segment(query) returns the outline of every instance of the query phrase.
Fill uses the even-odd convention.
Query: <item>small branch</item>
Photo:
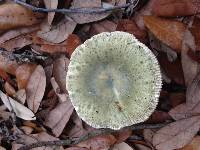
[[[36,12],[45,12],[45,13],[49,12],[66,13],[79,13],[90,14],[103,13],[119,9],[126,8],[130,6],[132,6],[132,9],[134,9],[137,5],[139,2],[139,0],[134,0],[134,2],[132,3],[128,3],[123,5],[108,7],[110,8],[78,8],[62,9],[55,9],[39,8],[24,2],[21,0],[14,0],[15,2],[28,8]]]
[[[103,135],[110,134],[116,132],[116,130],[106,129],[101,129],[94,131],[90,132],[85,135],[82,136],[75,141],[72,139],[63,140],[51,141],[44,141],[33,143],[29,145],[24,146],[18,149],[19,150],[26,150],[38,147],[47,146],[64,146],[65,145],[69,146],[80,143],[81,142],[91,138],[99,135]],[[163,127],[169,123],[163,123],[161,124],[139,124],[128,127],[121,129],[121,131],[128,129],[134,130],[147,129],[152,129],[159,128]]]

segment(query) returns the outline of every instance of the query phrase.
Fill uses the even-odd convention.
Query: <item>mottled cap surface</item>
[[[105,128],[118,129],[145,121],[152,113],[155,109],[157,105],[162,82],[160,70],[157,60],[153,54],[145,45],[141,43],[132,35],[128,33],[116,31],[111,33],[105,32],[94,36],[90,39],[86,41],[76,49],[72,55],[68,70],[67,79],[67,87],[71,101],[80,117],[88,124],[96,128]]]

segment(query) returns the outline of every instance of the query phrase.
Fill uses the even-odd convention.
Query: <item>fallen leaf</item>
[[[63,92],[67,93],[66,86],[66,77],[68,69],[69,62],[70,62],[68,58],[66,56],[62,55],[60,58],[56,59],[53,63],[53,76],[58,84],[61,90],[61,92]]]
[[[92,23],[90,28],[89,31],[90,36],[91,36],[104,32],[111,32],[116,31],[117,25],[114,21],[107,20],[103,20],[95,23]]]
[[[128,136],[129,138],[132,134],[132,130],[130,129],[125,129],[127,130],[119,131],[113,134],[115,137],[117,141],[114,143],[120,143],[126,140],[127,138],[128,140]]]
[[[70,34],[68,38],[67,39],[66,44],[66,48],[67,52],[71,58],[71,55],[78,46],[82,43],[80,38],[75,34]]]
[[[5,49],[9,51],[13,51],[17,49],[23,48],[25,46],[32,44],[32,40],[30,36],[24,35],[20,36],[19,36],[15,38],[9,40],[1,44],[0,43],[0,47]]]
[[[25,89],[21,89],[17,91],[13,96],[16,100],[22,104],[24,104],[26,100],[26,93]]]
[[[183,24],[183,23],[173,20],[161,18],[153,16],[144,16],[144,22],[146,27],[161,41],[175,50],[180,53],[182,48],[182,43],[184,34],[186,30],[186,25]]]
[[[86,148],[96,150],[106,150],[110,148],[110,146],[112,146],[116,141],[115,137],[111,135],[100,135],[102,136],[97,136],[93,138],[87,140],[77,144],[77,146]]]
[[[196,17],[195,17],[192,23],[192,25],[189,30],[190,30],[192,35],[193,35],[195,43],[195,47],[196,51],[200,51],[200,18]],[[200,5],[199,6],[200,8]]]
[[[171,17],[184,16],[188,16],[198,14],[200,11],[200,2],[197,0],[156,0],[153,5],[153,14],[157,15],[158,16]]]
[[[76,26],[76,23],[70,18],[66,18],[61,21],[55,26],[51,26],[53,27],[44,30],[38,31],[37,35],[41,38],[49,42],[56,43],[60,43],[64,41],[68,38],[69,34],[71,34],[74,30]]]
[[[0,30],[6,30],[16,28],[18,27],[29,26],[40,23],[43,20],[44,14],[40,13],[34,13],[32,10],[28,9],[25,7],[18,4],[12,3],[8,3],[10,4],[6,4],[0,5]]]
[[[6,150],[4,147],[0,146],[0,150]]]
[[[39,25],[36,25],[28,27],[23,27],[15,29],[10,30],[6,32],[0,36],[0,44],[4,44],[3,43],[17,37],[21,35],[25,35],[26,34],[31,33],[40,29],[40,26]]]
[[[14,100],[10,97],[5,94],[1,91],[0,92],[0,97],[4,104],[9,110],[10,111],[14,110],[13,111],[15,112],[16,116],[25,120],[36,120],[35,116],[32,111],[23,105]]]
[[[50,112],[46,118],[45,122],[43,123],[47,126],[52,129],[52,131],[56,137],[60,136],[60,135],[62,132],[66,124],[67,124],[74,109],[74,108],[71,103],[69,99],[68,100],[62,103],[60,103],[52,110]]]
[[[198,116],[190,118],[187,119],[179,120],[164,127],[157,131],[153,138],[153,144],[157,150],[163,150],[176,149],[184,147],[185,145],[189,143],[199,130],[200,126],[200,117]]]
[[[9,96],[13,96],[16,92],[14,88],[13,89],[12,85],[10,85],[7,81],[4,85],[4,88],[6,92]]]
[[[18,89],[25,89],[29,80],[29,79],[31,75],[34,71],[37,66],[36,64],[27,63],[23,63],[25,64],[21,64],[16,70],[16,74],[15,72],[16,76],[16,79],[18,87]]]
[[[86,13],[88,14],[84,13],[72,13],[66,14],[69,16],[79,24],[83,24],[92,22],[104,19],[105,18],[111,14],[111,12],[107,12],[103,13]],[[101,7],[105,8],[106,7],[103,2],[101,5],[101,0],[85,0],[83,4],[82,0],[73,0],[72,4],[71,9],[80,8],[88,8],[97,9],[95,10],[101,9]]]
[[[28,107],[36,113],[38,109],[42,99],[43,98],[46,86],[46,78],[44,70],[42,66],[38,65],[35,69],[31,76],[30,77],[26,87],[27,101]]]
[[[122,20],[118,20],[120,21],[118,22],[116,30],[118,31],[122,31],[127,32],[134,35],[136,38],[143,42],[145,42],[146,38],[147,35],[145,31],[140,29],[136,24],[134,21],[127,19],[120,19]]]
[[[184,147],[178,150],[200,150],[200,136],[195,136],[189,144]]]
[[[135,150],[127,144],[128,143],[123,142],[122,143],[116,144],[113,146],[111,150]]]
[[[134,144],[136,149],[143,150],[152,150],[152,148],[146,145],[140,144]]]
[[[68,100],[68,95],[66,93],[62,93],[59,86],[58,86],[57,82],[56,82],[54,77],[52,77],[51,80],[51,84],[55,92],[58,97],[60,102],[64,102],[64,101]]]
[[[58,0],[44,0],[45,5],[47,9],[56,9],[58,5]],[[55,14],[55,12],[49,12],[48,15],[48,24],[51,25],[53,21]]]

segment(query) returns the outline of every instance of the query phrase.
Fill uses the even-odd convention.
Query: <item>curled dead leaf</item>
[[[38,109],[42,99],[43,98],[46,86],[46,77],[43,67],[40,65],[38,65],[33,72],[30,77],[26,87],[27,101],[28,107],[36,113]]]
[[[7,81],[4,85],[4,88],[6,92],[9,96],[13,96],[16,92],[12,85],[10,85]]]
[[[44,0],[44,1],[46,8],[51,9],[56,9],[58,5],[58,0]],[[48,19],[47,17],[48,21],[48,23],[50,26],[53,21],[55,14],[55,12],[49,12],[48,15]]]

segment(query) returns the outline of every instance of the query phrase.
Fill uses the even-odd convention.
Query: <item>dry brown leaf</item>
[[[9,40],[1,44],[0,43],[0,47],[5,49],[9,51],[13,51],[15,50],[31,44],[32,44],[32,40],[30,36],[24,35],[20,36],[19,36],[15,38]]]
[[[58,5],[58,0],[44,0],[44,1],[46,8],[51,9],[56,9]],[[48,24],[51,25],[53,21],[55,14],[55,12],[49,12],[48,15],[48,19],[47,17],[48,21]]]
[[[19,27],[28,26],[29,26],[40,23],[42,20],[44,16],[44,14],[40,13],[34,13],[32,10],[28,9],[25,7],[18,4],[12,3],[8,4],[6,4],[0,5],[0,30],[6,30]]]
[[[87,140],[77,144],[77,146],[86,148],[94,150],[108,150],[116,141],[115,137],[111,135],[100,135],[102,136],[97,136],[93,138]]]
[[[71,103],[69,99],[68,100],[62,103],[59,103],[53,110],[52,109],[48,115],[47,117],[46,115],[46,119],[44,123],[44,124],[52,129],[52,131],[56,137],[60,136],[60,135],[62,132],[66,124],[67,124],[74,109],[74,108]]]
[[[195,47],[197,51],[200,51],[200,18],[196,17],[195,16],[194,20],[191,21],[193,21],[192,24],[191,28],[189,29],[191,32],[194,38],[195,43]]]
[[[79,24],[83,24],[92,22],[104,19],[105,18],[110,15],[111,12],[107,12],[103,13],[99,13],[101,14],[93,13],[84,14],[82,13],[72,13],[66,14],[69,16]],[[102,3],[101,5],[101,0],[85,0],[83,4],[82,0],[73,0],[71,8],[73,9],[76,8],[87,8],[100,9],[102,7],[106,7]]]
[[[60,87],[59,87],[57,82],[56,82],[54,77],[52,77],[51,80],[51,84],[55,92],[59,99],[59,100],[61,103],[67,100],[68,100],[68,95],[66,93],[62,93]]]
[[[116,30],[118,31],[122,31],[127,32],[134,35],[134,36],[140,40],[140,41],[145,42],[146,34],[146,32],[145,31],[140,29],[136,24],[134,21],[127,19],[122,19],[118,22]]]
[[[5,94],[1,91],[0,92],[0,97],[4,104],[8,109],[10,111],[14,111],[17,117],[21,118],[25,120],[36,120],[36,119],[32,111],[23,105],[14,100],[10,97]]]
[[[16,92],[12,85],[10,85],[7,81],[4,85],[4,88],[6,92],[9,96],[13,96]]]
[[[104,32],[111,32],[116,31],[117,25],[114,21],[106,20],[101,21],[96,23],[91,24],[90,30],[89,32],[90,36],[91,36]]]
[[[46,86],[46,76],[44,70],[42,66],[38,65],[35,69],[31,76],[30,77],[26,87],[27,101],[28,107],[36,113],[38,109],[42,99],[43,98]]]
[[[120,143],[124,141],[129,137],[132,135],[132,130],[130,129],[125,129],[127,130],[119,131],[113,134],[115,137],[117,141],[116,142],[116,143]]]
[[[15,38],[20,35],[24,35],[30,33],[31,33],[40,29],[40,26],[38,25],[33,25],[35,26],[25,27],[19,28],[10,30],[0,36],[0,44],[4,43],[5,42],[14,38]]]
[[[26,100],[26,93],[25,89],[21,89],[17,91],[13,96],[16,100],[22,104],[24,104]]]
[[[181,148],[185,146],[185,145],[189,143],[199,130],[200,126],[200,117],[198,116],[190,118],[187,119],[179,120],[164,127],[157,131],[153,138],[153,144],[157,150],[168,150]]]
[[[36,64],[26,63],[25,63],[21,65],[16,69],[16,77],[18,88],[19,89],[25,89],[27,85],[29,79],[31,75],[37,66]]]
[[[158,16],[170,17],[185,16],[192,15],[196,14],[200,12],[200,2],[197,0],[156,0],[153,5],[153,14],[157,15]]]
[[[15,75],[16,69],[18,68],[18,64],[15,60],[11,60],[9,56],[10,56],[10,53],[6,51],[1,51],[0,54],[0,73],[1,71],[2,70],[13,75]]]
[[[181,52],[182,46],[183,37],[186,30],[186,26],[183,23],[176,21],[168,19],[161,18],[153,16],[144,16],[144,22],[146,27],[161,41],[172,48],[178,52]]]
[[[58,25],[50,27],[51,28],[44,29],[40,31],[38,31],[37,35],[41,38],[49,42],[56,43],[60,43],[64,41],[68,38],[69,34],[71,34],[74,30],[76,26],[76,23],[70,18],[66,18],[61,21],[60,21]]]
[[[122,143],[116,144],[113,146],[111,150],[135,150],[127,144],[128,143],[123,142]]]
[[[71,55],[77,46],[78,46],[82,43],[79,37],[75,34],[70,34],[67,39],[63,42],[58,44],[52,43],[45,41],[42,39],[38,37],[34,36],[33,35],[33,40],[34,44],[41,44],[41,48],[40,51],[48,53],[59,53],[57,52],[64,53],[68,53],[70,57]]]
[[[69,62],[70,62],[68,58],[66,56],[62,55],[60,58],[56,59],[53,63],[53,76],[58,84],[61,90],[61,92],[63,92],[67,93],[66,86],[66,77],[68,69]]]
[[[191,142],[192,143],[190,143],[184,147],[178,150],[200,150],[200,136],[195,136]]]

